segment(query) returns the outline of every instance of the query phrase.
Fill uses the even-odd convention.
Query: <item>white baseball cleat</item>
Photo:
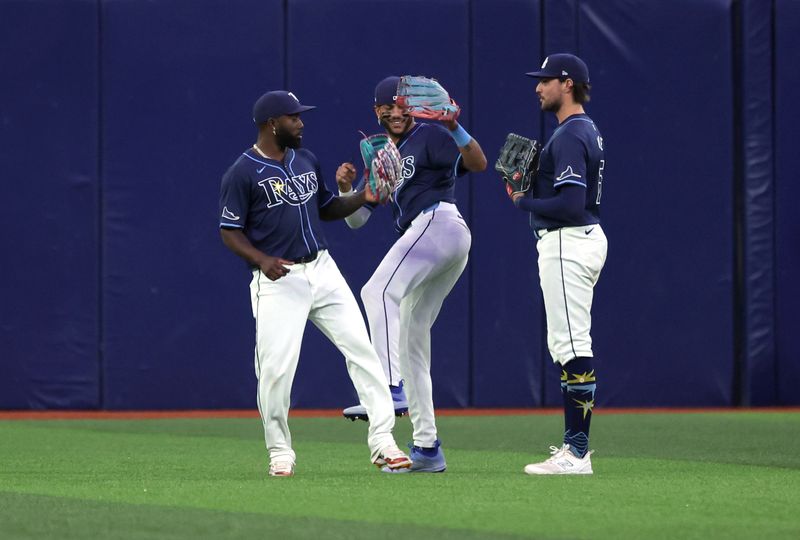
[[[398,448],[396,444],[388,446],[381,450],[378,456],[373,463],[384,472],[392,473],[395,472],[407,472],[411,466],[412,462],[408,455]]]
[[[290,461],[284,460],[277,460],[271,462],[269,466],[269,476],[278,477],[284,477],[293,476],[294,472],[294,463]]]
[[[560,448],[550,445],[551,457],[543,462],[525,465],[524,473],[531,475],[559,475],[576,474],[589,475],[593,474],[590,455],[594,452],[590,451],[582,458],[577,457],[571,452],[569,444],[565,444]]]

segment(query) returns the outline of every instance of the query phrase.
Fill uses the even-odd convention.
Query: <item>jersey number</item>
[[[604,167],[604,160],[600,160],[600,163],[598,173],[598,181],[597,190],[596,205],[600,205],[600,203],[602,192],[603,171]]]

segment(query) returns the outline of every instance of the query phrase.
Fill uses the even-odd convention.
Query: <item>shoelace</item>
[[[554,461],[562,456],[568,449],[568,445],[563,445],[560,447],[550,446],[551,457],[546,461],[550,462]]]

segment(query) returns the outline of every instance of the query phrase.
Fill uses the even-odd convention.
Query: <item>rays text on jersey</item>
[[[292,206],[299,206],[304,204],[317,192],[318,184],[316,174],[312,171],[297,176],[293,176],[289,178],[273,177],[267,178],[258,182],[265,192],[267,199],[267,207],[273,207],[286,203]]]

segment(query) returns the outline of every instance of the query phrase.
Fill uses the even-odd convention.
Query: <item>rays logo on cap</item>
[[[542,65],[541,64],[541,69],[544,69],[548,63],[549,57],[546,57]]]
[[[299,100],[296,96],[296,95],[291,92],[287,92],[287,94],[297,101],[299,104]]]

